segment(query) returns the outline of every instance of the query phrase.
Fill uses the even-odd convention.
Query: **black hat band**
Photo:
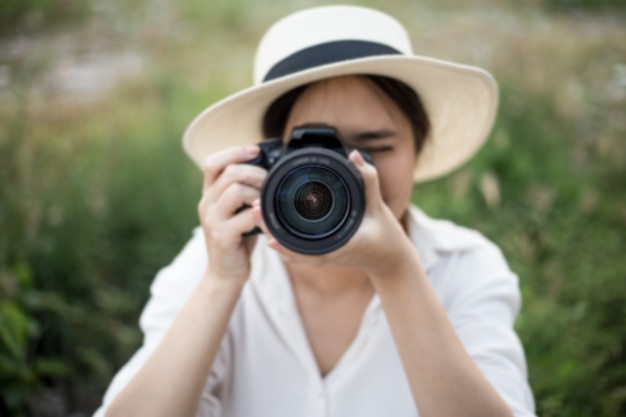
[[[264,82],[316,67],[340,62],[350,60],[375,56],[388,55],[402,55],[399,51],[386,45],[373,42],[356,40],[340,40],[321,44],[306,48],[295,53],[285,58],[274,65],[268,72],[262,82]]]

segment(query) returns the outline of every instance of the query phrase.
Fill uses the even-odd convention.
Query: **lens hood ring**
[[[344,245],[354,235],[363,218],[365,206],[364,184],[360,175],[348,159],[336,151],[321,147],[310,147],[296,150],[285,155],[271,168],[262,190],[262,209],[264,220],[271,234],[284,246],[296,252],[313,255],[331,252]],[[338,177],[343,185],[332,184],[329,188],[341,195],[340,189],[345,189],[347,204],[337,208],[346,212],[334,213],[336,224],[330,223],[333,227],[330,231],[321,229],[318,233],[301,233],[297,223],[297,215],[291,212],[285,198],[292,198],[291,190],[284,191],[280,186],[303,183],[301,179],[285,182],[290,175],[296,175],[309,169],[317,168],[319,172],[328,171],[328,178]],[[312,225],[306,224],[306,231],[311,232]],[[326,226],[322,223],[320,227]]]

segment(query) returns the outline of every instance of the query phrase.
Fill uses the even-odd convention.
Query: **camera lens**
[[[317,182],[312,182],[301,187],[301,189],[296,193],[295,204],[295,208],[301,216],[309,220],[319,220],[329,213],[333,204],[333,198],[331,190],[324,184]]]
[[[360,175],[343,154],[335,150],[314,146],[288,151],[269,171],[261,193],[261,202],[264,221],[271,235],[285,247],[296,252],[314,255],[327,253],[344,245],[356,232],[364,215],[365,205],[364,187]]]
[[[277,188],[275,205],[278,219],[283,226],[293,234],[304,239],[321,239],[335,232],[345,222],[350,210],[350,204],[347,187],[343,180],[337,174],[327,167],[316,165],[300,166],[292,170],[285,175]]]

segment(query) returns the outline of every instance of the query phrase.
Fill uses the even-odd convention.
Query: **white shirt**
[[[322,378],[305,333],[285,268],[277,254],[266,246],[261,236],[252,255],[252,271],[231,318],[227,332],[204,389],[196,416],[251,417],[379,417],[383,416],[414,417],[419,415],[378,295],[374,295],[365,312],[357,335],[332,371]],[[447,221],[433,220],[415,207],[411,207],[409,235],[416,247],[427,275],[465,349],[517,417],[534,416],[534,401],[527,379],[524,352],[513,327],[521,303],[517,276],[511,272],[499,249],[480,234]],[[107,406],[143,365],[162,339],[176,315],[197,285],[206,267],[207,259],[202,230],[197,227],[192,238],[172,264],[160,271],[151,287],[151,296],[139,320],[144,336],[144,344],[114,378],[95,417],[102,417]]]

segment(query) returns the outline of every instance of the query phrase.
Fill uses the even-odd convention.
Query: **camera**
[[[362,220],[365,209],[365,193],[363,181],[359,173],[348,159],[348,151],[341,142],[334,128],[326,126],[306,126],[294,128],[285,144],[279,139],[268,139],[259,143],[260,149],[259,155],[246,163],[262,167],[269,171],[261,191],[261,206],[264,220],[271,234],[285,247],[296,252],[314,255],[328,253],[341,247],[354,235]],[[245,234],[250,235],[261,231],[257,228]],[[362,152],[366,161],[371,161],[368,155]]]

